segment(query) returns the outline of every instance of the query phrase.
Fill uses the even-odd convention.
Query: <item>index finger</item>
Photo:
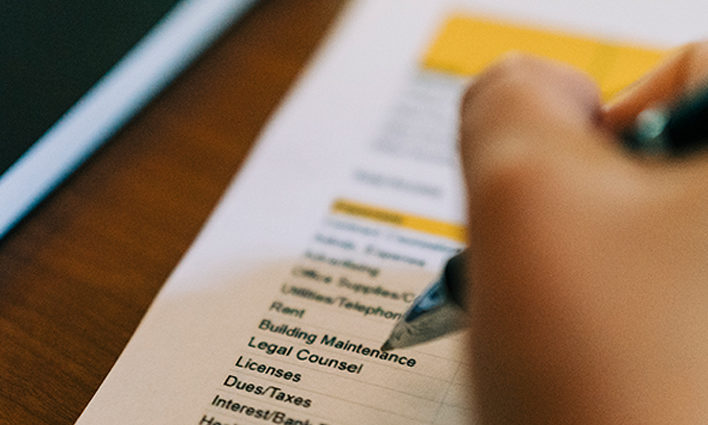
[[[694,43],[687,45],[674,54],[621,95],[603,107],[602,114],[602,119],[605,125],[615,132],[622,132],[632,125],[637,115],[643,110],[653,105],[672,102],[682,95],[695,90],[708,82],[708,41],[700,43]]]

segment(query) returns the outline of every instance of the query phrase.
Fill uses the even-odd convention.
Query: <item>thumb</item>
[[[597,148],[598,132],[607,137],[599,128],[600,106],[598,90],[595,84],[585,75],[567,66],[534,57],[513,53],[489,68],[469,87],[462,101],[460,135],[462,160],[468,183],[476,181],[475,174],[500,165],[515,164],[520,160],[532,159],[551,160],[563,152]]]

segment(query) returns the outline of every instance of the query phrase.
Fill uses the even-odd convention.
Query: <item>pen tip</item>
[[[392,344],[391,345],[389,341],[387,341],[382,345],[381,350],[382,351],[389,351],[393,349],[394,348]]]

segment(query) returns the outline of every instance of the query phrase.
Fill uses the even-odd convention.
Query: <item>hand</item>
[[[623,149],[616,133],[632,122],[637,113],[654,102],[667,101],[700,84],[708,74],[708,43],[683,49],[613,103],[602,108],[595,85],[583,75],[567,67],[527,56],[511,56],[486,71],[467,91],[462,105],[461,148],[469,200],[470,266],[473,370],[479,416],[484,424],[708,424],[708,154],[699,154],[683,159],[661,161],[632,156]]]

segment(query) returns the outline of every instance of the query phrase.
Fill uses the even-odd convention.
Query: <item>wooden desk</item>
[[[343,5],[345,0],[268,0],[262,2],[130,124],[0,243],[0,424],[56,424],[73,423],[105,377],[135,329],[151,301],[196,234],[243,161],[259,132]]]

